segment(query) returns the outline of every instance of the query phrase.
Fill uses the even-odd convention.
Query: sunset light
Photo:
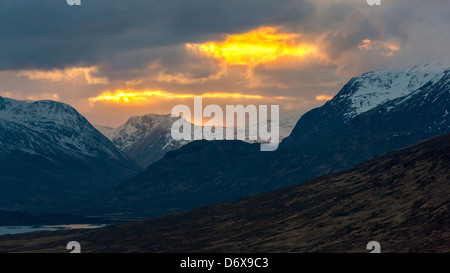
[[[333,98],[332,96],[324,95],[319,95],[315,97],[316,100],[321,101],[328,101],[332,99]]]
[[[288,56],[298,58],[315,54],[319,51],[315,45],[299,41],[302,35],[289,33],[282,33],[275,27],[261,27],[261,28],[242,34],[228,35],[224,41],[219,42],[213,41],[200,44],[185,44],[188,49],[199,52],[211,57],[221,60],[227,64],[236,65],[246,65],[251,66],[273,62],[282,57]]]
[[[157,99],[181,99],[199,97],[207,98],[230,99],[262,99],[266,97],[259,95],[251,95],[236,93],[215,93],[193,94],[188,94],[174,93],[158,90],[139,91],[133,90],[117,90],[113,92],[108,91],[104,92],[98,96],[93,98],[88,99],[91,102],[98,102],[127,103],[133,103],[148,102],[152,100],[152,98]],[[276,97],[276,99],[284,99],[284,97]]]
[[[72,67],[63,69],[43,70],[36,70],[38,69],[30,70],[26,70],[12,71],[18,76],[24,76],[32,80],[46,80],[50,82],[72,82],[78,79],[84,80],[87,84],[91,85],[100,84],[107,84],[109,80],[105,77],[94,77],[95,73],[98,73],[98,67],[93,66],[91,67]]]
[[[386,56],[390,56],[392,57],[394,53],[400,51],[400,41],[396,39],[392,39],[388,41],[374,41],[369,39],[361,40],[361,44],[357,47],[361,50],[374,51],[378,51],[382,55]]]

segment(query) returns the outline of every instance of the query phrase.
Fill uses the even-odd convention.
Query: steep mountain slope
[[[190,142],[185,140],[179,141],[175,141],[171,135],[171,130],[173,123],[179,118],[174,118],[168,115],[147,114],[149,115],[131,117],[125,124],[117,128],[113,128],[97,125],[94,126],[104,135],[112,141],[115,145],[132,159],[143,167],[147,167],[162,158],[168,151],[175,150]],[[298,116],[296,116],[280,119],[280,140],[289,135],[299,118]],[[248,136],[249,126],[245,127],[239,127],[235,129],[235,134],[239,131],[244,131]],[[192,123],[192,133],[194,126]],[[247,141],[250,142],[259,142],[257,141]],[[251,125],[256,127],[259,125]]]
[[[193,211],[121,226],[112,226],[97,230],[4,236],[0,237],[0,248],[2,252],[66,252],[65,245],[72,240],[80,241],[84,252],[224,252],[228,253],[243,252],[367,252],[366,243],[374,240],[380,243],[382,252],[450,252],[450,172],[450,135],[447,134],[399,151],[388,153],[348,170],[312,180],[300,185],[263,194],[237,201],[210,206]]]
[[[176,151],[169,153],[160,161],[154,164],[142,174],[123,183],[110,192],[83,206],[83,213],[117,213],[141,215],[152,217],[173,212],[181,211],[204,205],[237,199],[255,194],[301,183],[309,179],[352,167],[381,154],[408,146],[433,136],[450,132],[450,119],[447,113],[450,108],[450,68],[437,74],[428,82],[404,96],[389,100],[353,117],[346,115],[353,107],[347,107],[348,98],[347,94],[356,92],[355,82],[365,79],[367,74],[351,80],[335,98],[322,107],[314,109],[302,116],[291,135],[283,141],[276,152],[260,152],[256,146],[236,141],[196,142],[188,144]]]
[[[103,135],[90,125],[88,121],[69,105],[52,101],[38,101],[34,102],[20,101],[0,97],[0,208],[11,209],[35,210],[57,208],[110,189],[122,180],[137,174],[140,168],[120,151]]]

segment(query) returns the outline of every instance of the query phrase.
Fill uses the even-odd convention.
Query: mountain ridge
[[[179,148],[193,141],[191,140],[183,140],[177,141],[172,138],[171,131],[172,124],[180,118],[171,117],[171,115],[148,114],[141,116],[133,116],[129,118],[127,122],[117,128],[113,128],[99,125],[94,125],[95,128],[112,141],[115,146],[121,150],[140,165],[146,167],[159,160],[168,152]],[[299,117],[297,116],[293,116],[280,119],[280,141],[289,135]],[[237,139],[237,133],[243,131],[245,134],[250,136],[249,128],[259,126],[254,124],[235,128],[235,139]],[[261,142],[260,140],[252,141],[246,137],[245,141],[251,143],[257,143]],[[186,123],[191,125],[191,132],[194,132],[195,125],[191,123]],[[192,140],[194,138],[192,133]],[[225,129],[223,131],[225,135]]]

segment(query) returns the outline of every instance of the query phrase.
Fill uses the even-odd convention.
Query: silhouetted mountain
[[[118,149],[73,108],[65,104],[52,101],[38,101],[34,102],[20,101],[0,97],[0,209],[33,211],[44,210],[61,210],[72,204],[110,189],[125,179],[136,175],[141,169]]]
[[[188,212],[120,226],[112,226],[97,230],[26,234],[0,237],[0,252],[67,252],[65,246],[69,241],[76,240],[81,243],[83,252],[223,252],[228,253],[245,252],[368,252],[365,247],[369,241],[379,241],[382,252],[450,252],[450,246],[450,172],[450,133],[405,149],[388,153],[348,170],[318,178],[299,185],[232,202],[214,205]],[[22,245],[25,240],[28,246]]]
[[[450,119],[448,113],[450,106],[450,70],[441,68],[428,71],[429,66],[424,65],[401,73],[379,72],[367,73],[350,81],[343,88],[335,98],[319,108],[314,109],[302,116],[291,135],[283,141],[276,152],[260,152],[256,146],[237,141],[220,141],[212,142],[202,141],[190,143],[176,151],[169,152],[163,159],[150,166],[144,173],[119,185],[111,191],[79,207],[82,213],[128,214],[151,217],[182,211],[209,204],[233,200],[260,193],[301,183],[309,179],[352,167],[381,154],[416,143],[421,140],[450,131]]]

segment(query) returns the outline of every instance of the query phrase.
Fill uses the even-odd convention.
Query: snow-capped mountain
[[[98,125],[94,125],[101,133],[111,140],[114,145],[125,153],[143,167],[147,167],[152,163],[160,159],[169,151],[177,149],[192,141],[189,140],[175,141],[171,135],[171,130],[173,123],[180,118],[174,118],[169,115],[147,114],[149,115],[131,117],[125,124],[117,128],[112,128]],[[289,135],[299,118],[299,116],[295,116],[282,119],[280,119],[280,141]],[[244,131],[248,136],[249,128],[247,125],[246,127],[239,127],[235,129],[235,135],[237,139],[237,131]],[[198,125],[190,124],[193,138],[194,127]],[[246,138],[246,142],[259,142],[257,141],[251,141]],[[225,135],[226,129],[222,128]],[[251,125],[256,127],[259,125]]]
[[[435,62],[416,66],[403,72],[396,72],[378,71],[366,73],[350,80],[334,98],[321,107],[314,109],[306,114],[299,120],[290,137],[286,139],[284,145],[307,146],[320,141],[325,141],[329,143],[336,143],[341,138],[349,138],[349,134],[356,134],[351,137],[367,137],[367,140],[375,138],[379,141],[393,142],[398,141],[406,144],[405,139],[398,136],[412,135],[410,141],[414,139],[418,140],[450,131],[448,115],[450,90],[448,86],[448,80],[450,69],[450,65],[440,62]],[[394,146],[402,144],[390,143]]]
[[[405,71],[401,72],[377,71],[365,73],[359,77],[353,78],[343,89],[329,104],[338,104],[343,117],[349,119],[368,111],[382,104],[395,99],[412,93],[430,81],[437,81],[443,77],[443,73],[450,65],[442,62],[435,62],[418,65]]]
[[[105,156],[117,160],[123,160],[125,157],[108,141],[82,116],[74,109],[70,106],[63,103],[51,101],[21,101],[0,97],[0,152],[4,157],[8,152],[17,151],[41,156],[51,159],[53,155],[69,154],[72,156],[89,156],[96,157]]]
[[[76,199],[82,198],[111,188],[121,180],[136,174],[141,169],[98,131],[81,115],[69,105],[53,101],[21,101],[0,97],[0,189],[0,208],[41,208],[61,205],[62,201],[69,203]]]

